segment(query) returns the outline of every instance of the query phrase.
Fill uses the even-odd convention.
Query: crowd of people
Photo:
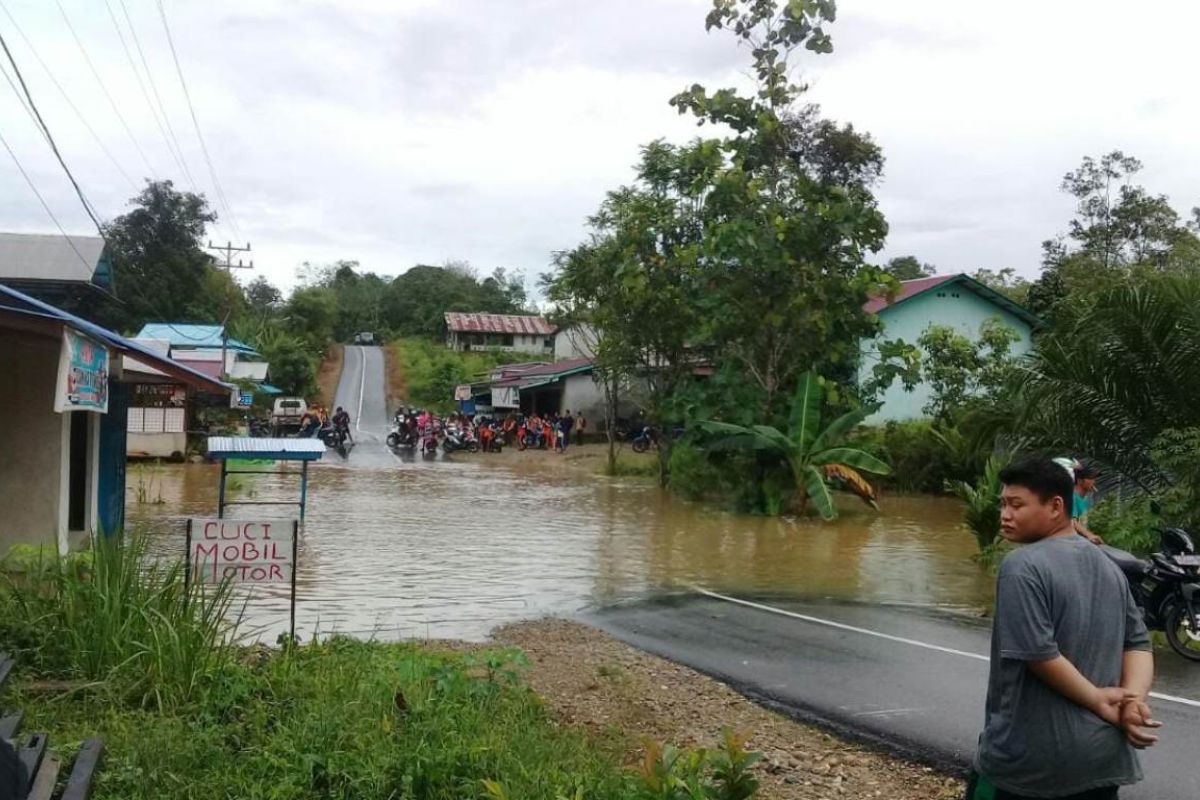
[[[544,414],[532,413],[528,415],[515,411],[505,415],[453,413],[441,419],[427,409],[399,409],[393,420],[394,442],[403,445],[414,445],[419,442],[425,450],[447,436],[478,444],[478,449],[487,452],[498,452],[507,446],[515,446],[521,449],[544,449],[562,454],[572,442],[582,439],[587,429],[587,421],[582,412],[573,414],[568,410]]]

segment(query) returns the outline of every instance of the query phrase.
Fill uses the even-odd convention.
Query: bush
[[[881,485],[897,490],[941,494],[946,493],[948,481],[974,480],[976,475],[971,463],[974,459],[960,434],[954,429],[940,429],[928,420],[894,421],[881,426],[861,429],[854,438],[855,445],[888,463],[892,468],[891,474],[880,478]]]
[[[425,339],[407,338],[390,343],[408,389],[408,397],[404,400],[409,404],[443,413],[455,410],[454,391],[456,386],[478,380],[499,365],[534,360],[539,357],[530,354],[492,351],[474,351],[458,352],[449,349],[439,342]]]
[[[6,560],[0,582],[0,640],[24,662],[46,676],[104,683],[105,689],[137,704],[165,708],[192,703],[205,686],[232,658],[229,643],[237,627],[226,620],[232,602],[229,586],[208,587],[185,583],[183,563],[158,564],[147,562],[144,543],[137,538],[122,543],[120,537],[100,537],[89,553],[18,555]]]
[[[787,508],[795,488],[794,480],[788,467],[778,459],[750,451],[706,451],[685,438],[673,444],[668,466],[670,488],[686,499],[706,502],[742,513],[777,515]]]
[[[973,484],[961,480],[949,482],[946,487],[965,503],[963,527],[975,537],[981,554],[988,554],[990,548],[997,543],[1000,532],[1000,508],[1001,490],[1000,473],[1007,463],[1007,459],[994,456],[988,460],[983,475]]]
[[[1164,521],[1150,510],[1150,499],[1144,495],[1123,501],[1118,497],[1111,495],[1102,499],[1088,514],[1087,527],[1102,537],[1106,544],[1144,557],[1155,550],[1160,542],[1157,529]]]

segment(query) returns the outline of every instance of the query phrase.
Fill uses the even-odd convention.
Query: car
[[[367,331],[356,333],[354,337],[354,344],[361,345],[373,345],[375,341],[373,332]]]
[[[302,419],[308,411],[307,403],[303,398],[295,397],[282,397],[276,399],[271,417],[271,431],[273,436],[277,437],[287,434],[293,434],[300,429]]]

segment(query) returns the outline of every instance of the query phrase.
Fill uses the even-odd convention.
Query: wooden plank
[[[51,800],[57,781],[61,765],[61,759],[56,755],[51,753],[46,755],[37,774],[34,779],[28,794],[25,800]]]
[[[40,768],[48,743],[48,733],[32,733],[19,748],[18,757],[24,768],[24,773],[27,779],[26,791]]]
[[[18,711],[0,718],[0,739],[14,739],[19,731],[24,717],[24,711]]]
[[[87,800],[91,794],[93,777],[98,767],[103,751],[103,741],[97,738],[85,740],[76,758],[66,786],[59,800]]]

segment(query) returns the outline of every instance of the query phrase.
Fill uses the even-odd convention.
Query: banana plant
[[[874,490],[863,474],[887,475],[891,470],[883,461],[857,448],[844,445],[845,436],[878,407],[864,407],[840,416],[825,428],[821,427],[822,392],[818,376],[810,371],[800,377],[791,405],[787,432],[765,425],[744,426],[716,421],[701,422],[699,426],[702,431],[719,437],[706,444],[709,450],[752,450],[775,454],[787,462],[796,481],[791,511],[802,516],[811,502],[823,519],[834,519],[837,513],[829,485],[835,484],[856,494],[874,508],[878,508]]]

